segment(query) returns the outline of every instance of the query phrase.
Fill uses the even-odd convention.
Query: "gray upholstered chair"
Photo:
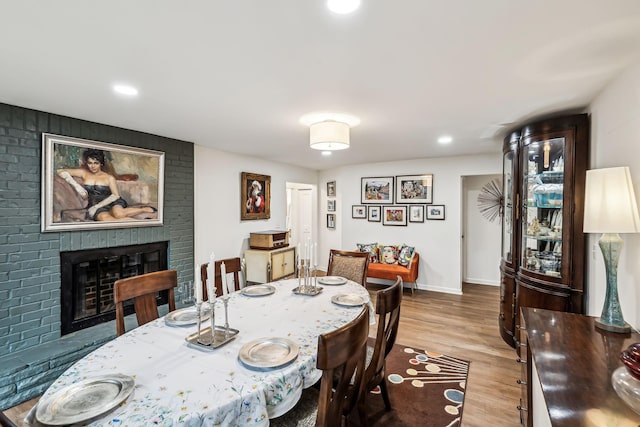
[[[343,251],[332,249],[330,254],[327,272],[327,276],[340,276],[361,284],[366,287],[366,282],[369,259],[369,252],[357,252]]]

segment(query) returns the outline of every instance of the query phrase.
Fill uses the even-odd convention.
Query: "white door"
[[[290,232],[290,237],[289,244],[296,247],[299,243],[314,240],[313,203],[313,186],[306,184],[287,183],[287,227]]]

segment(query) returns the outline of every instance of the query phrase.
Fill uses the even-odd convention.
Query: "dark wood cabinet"
[[[584,188],[588,157],[589,135],[589,121],[586,113],[543,120],[523,126],[513,131],[505,138],[503,149],[504,214],[502,230],[501,289],[499,324],[501,336],[510,345],[516,348],[520,340],[517,332],[520,322],[519,307],[531,307],[578,313],[584,313],[585,240],[583,230]]]

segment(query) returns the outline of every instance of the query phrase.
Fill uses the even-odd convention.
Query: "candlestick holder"
[[[197,320],[197,342],[200,344],[204,344],[201,340],[201,331],[202,315],[201,313],[202,301],[197,301],[195,304]]]
[[[225,326],[219,326],[215,325],[215,301],[209,304],[211,308],[211,326],[202,329],[202,320],[201,309],[202,303],[196,303],[196,308],[198,313],[197,318],[197,331],[184,338],[190,346],[202,350],[211,351],[226,344],[235,338],[240,331],[229,327],[227,313],[228,297],[222,299],[225,306]]]
[[[227,297],[223,297],[224,311],[225,317],[224,330],[225,338],[227,338],[229,334],[230,328],[229,329],[228,314],[228,304],[229,296],[225,296]]]

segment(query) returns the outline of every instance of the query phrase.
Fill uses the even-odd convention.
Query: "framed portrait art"
[[[363,219],[367,217],[367,213],[366,206],[362,205],[352,205],[352,218],[357,219]]]
[[[43,148],[41,206],[41,231],[46,232],[71,231],[78,230],[154,226],[163,225],[164,152],[44,133],[42,137]]]
[[[241,172],[241,220],[257,220],[270,218],[270,191],[271,177],[267,175],[263,175],[245,172]]]
[[[331,200],[327,200],[327,211],[330,212],[335,212],[336,210],[336,200],[334,199],[329,199]]]
[[[327,214],[327,228],[330,229],[335,229],[336,226],[335,221],[335,214]]]
[[[361,203],[366,204],[386,204],[393,203],[393,184],[394,182],[393,177],[365,177],[361,179]]]
[[[334,181],[329,181],[331,182],[327,182],[327,196],[330,197],[335,197],[336,195],[336,182]]]
[[[445,206],[443,205],[429,205],[431,206],[427,206],[427,219],[430,220],[444,220],[445,218]]]
[[[410,205],[409,208],[409,222],[418,223],[423,223],[424,221],[424,206],[422,205]]]
[[[367,209],[368,214],[367,218],[369,222],[381,222],[381,207],[379,206],[368,206]]]
[[[416,203],[427,204],[431,204],[433,199],[433,174],[424,174],[422,175],[414,175],[396,176],[396,203],[402,203],[411,204]]]
[[[407,226],[407,206],[382,206],[382,221],[383,225],[396,226]]]

